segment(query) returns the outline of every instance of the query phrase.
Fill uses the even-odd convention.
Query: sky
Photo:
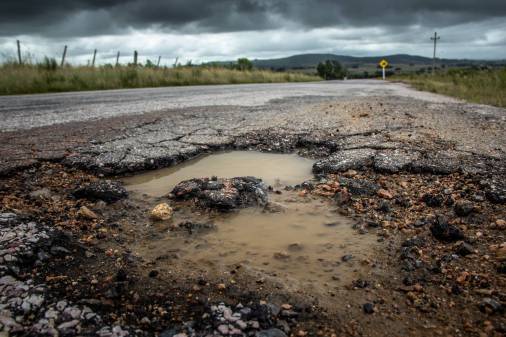
[[[120,62],[131,62],[134,49],[138,51],[140,61],[162,57],[161,65],[171,65],[177,57],[183,63],[190,60],[194,63],[235,59],[239,57],[254,59],[276,58],[305,53],[330,53],[357,56],[373,56],[393,54],[409,54],[432,57],[433,45],[430,38],[436,30],[441,37],[438,43],[438,58],[494,59],[506,59],[506,0],[250,0],[55,0],[51,1],[31,0],[0,0],[0,58],[11,59],[16,56],[16,39],[21,41],[23,57],[39,60],[45,56],[60,58],[64,45],[68,45],[67,61],[76,64],[86,64],[97,48],[97,63],[115,62],[116,52],[121,52]]]

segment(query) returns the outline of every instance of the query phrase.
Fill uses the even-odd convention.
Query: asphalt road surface
[[[209,106],[258,106],[266,104],[270,101],[304,96],[333,97],[399,96],[417,98],[437,102],[452,100],[443,97],[415,91],[408,88],[404,85],[373,80],[351,80],[310,83],[252,84],[240,85],[196,86],[134,89],[27,95],[5,96],[0,97],[0,130],[5,131],[17,130],[69,122],[90,120],[125,115],[133,115],[170,109]]]
[[[503,132],[506,115],[503,109],[467,103],[444,96],[414,90],[403,84],[371,80],[353,80],[306,83],[260,84],[178,87],[12,96],[0,96],[0,173],[4,173],[45,160],[64,161],[70,164],[109,174],[149,169],[170,165],[205,151],[232,148],[264,147],[266,151],[293,151],[309,139],[348,139],[343,148],[374,147],[387,143],[395,149],[421,147],[432,149],[458,151],[457,155],[474,154],[502,157],[505,150]]]
[[[151,335],[155,332],[170,336],[184,326],[193,334],[206,335],[220,324],[239,324],[213,312],[202,320],[216,301],[251,306],[259,328],[286,327],[306,335],[399,336],[502,336],[504,332],[505,211],[506,195],[506,110],[416,91],[401,84],[378,81],[329,82],[164,88],[0,97],[0,276],[2,317],[0,327],[15,327],[17,335],[43,332],[109,336],[114,323],[114,334]],[[347,255],[326,257],[336,241],[316,245],[296,242],[297,253],[283,244],[280,264],[314,263],[314,273],[328,278],[322,285],[296,276],[284,267],[252,268],[247,259],[272,255],[262,248],[233,264],[206,257],[190,260],[183,255],[191,252],[231,254],[240,246],[214,245],[208,237],[199,239],[199,229],[216,220],[216,209],[209,213],[205,207],[241,206],[243,200],[257,198],[261,184],[184,182],[187,201],[168,200],[174,208],[174,219],[157,223],[149,219],[153,206],[168,199],[137,194],[110,204],[95,200],[126,195],[116,183],[88,184],[107,175],[118,176],[174,165],[201,154],[234,149],[294,153],[315,159],[312,170],[316,177],[295,191],[275,190],[286,204],[316,202],[301,219],[306,227],[306,215],[338,213],[351,216],[358,232],[376,242],[355,247],[369,255],[348,255],[351,241],[343,245]],[[286,335],[271,328],[255,335]],[[260,299],[275,302],[279,312],[271,315],[276,307],[261,304]],[[306,260],[312,250],[325,258]],[[283,178],[284,170],[278,166],[275,173]],[[293,309],[279,310],[284,302]],[[259,237],[270,233],[259,229]]]

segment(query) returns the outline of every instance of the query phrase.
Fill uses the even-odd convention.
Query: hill
[[[283,58],[271,59],[257,59],[253,60],[253,64],[258,68],[269,68],[277,70],[286,69],[295,69],[314,68],[320,62],[327,60],[336,60],[348,67],[368,65],[375,65],[383,58],[389,61],[392,66],[396,65],[429,66],[432,64],[432,58],[405,54],[401,54],[367,57],[359,57],[329,54],[301,54]],[[494,64],[500,62],[504,63],[506,61],[492,61],[456,59],[437,59],[438,64],[461,66],[481,64]]]
[[[381,76],[381,72],[378,64],[380,60],[385,59],[389,62],[389,66],[387,70],[387,77],[396,74],[400,75],[407,74],[421,74],[431,72],[433,59],[432,58],[420,56],[404,54],[399,54],[379,56],[360,57],[330,54],[300,54],[282,58],[270,59],[256,59],[252,60],[253,66],[258,69],[266,69],[276,71],[293,71],[305,73],[311,75],[315,74],[318,63],[328,60],[335,60],[340,62],[347,70],[347,78],[368,78]],[[481,60],[459,59],[436,59],[436,69],[464,68],[475,67],[480,68],[487,67],[485,68],[506,67],[506,60]],[[222,62],[212,62],[216,65],[227,66],[236,62],[234,61],[226,61]]]

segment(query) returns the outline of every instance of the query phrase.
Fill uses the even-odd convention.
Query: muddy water
[[[253,176],[263,179],[266,184],[273,185],[288,185],[300,183],[305,180],[312,178],[311,169],[314,161],[292,154],[281,154],[263,153],[252,151],[233,151],[198,157],[176,166],[149,172],[124,179],[124,182],[128,185],[130,190],[154,196],[161,196],[167,194],[179,181],[195,178],[215,176],[222,177]]]
[[[197,270],[207,271],[220,275],[240,265],[256,278],[274,278],[294,290],[309,289],[314,293],[326,293],[347,284],[368,272],[361,262],[369,258],[376,241],[373,235],[360,235],[352,227],[353,221],[338,214],[331,201],[315,197],[299,195],[298,191],[285,191],[281,185],[299,183],[311,177],[312,161],[292,155],[276,155],[251,152],[230,152],[202,158],[175,169],[153,173],[150,180],[148,175],[127,179],[129,190],[155,196],[163,195],[182,179],[214,175],[229,177],[244,175],[254,175],[272,184],[276,183],[281,194],[269,193],[270,201],[276,204],[276,211],[259,208],[251,208],[224,214],[203,212],[185,207],[179,208],[171,221],[151,224],[150,233],[134,243],[132,250],[149,261],[157,261],[157,268],[170,270],[176,264]],[[177,224],[185,221],[215,224],[215,229],[189,234],[177,228]],[[176,254],[177,260],[166,261],[166,255]]]

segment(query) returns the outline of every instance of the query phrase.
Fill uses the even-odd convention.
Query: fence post
[[[67,51],[67,44],[66,46],[65,44],[64,49],[62,56],[61,63],[61,67],[65,66],[64,65],[65,60]]]
[[[17,40],[17,45],[18,61],[21,66],[22,62],[21,51],[20,42],[21,41]]]
[[[159,67],[161,59],[161,56],[159,56],[157,63],[157,69]]]
[[[118,67],[119,65],[120,50],[119,52],[118,50],[117,55],[116,62],[115,66]]]
[[[134,57],[133,62],[134,66],[137,66],[137,61],[138,53],[135,49],[134,53]]]
[[[96,58],[97,49],[95,49],[93,55],[91,67],[94,67],[95,66],[95,62]]]

